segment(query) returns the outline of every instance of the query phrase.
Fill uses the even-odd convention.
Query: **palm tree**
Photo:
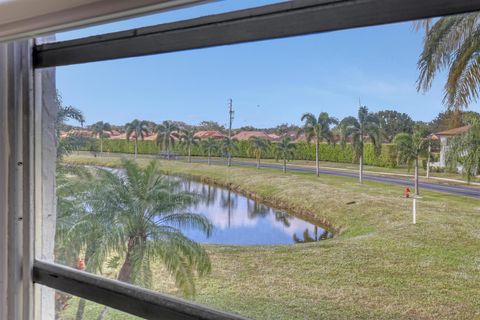
[[[221,147],[223,152],[227,157],[227,165],[230,167],[232,163],[232,154],[234,150],[236,150],[237,147],[234,141],[230,138],[225,138],[222,140]]]
[[[181,228],[196,228],[204,232],[208,237],[211,233],[213,227],[205,216],[184,211],[186,207],[196,202],[198,198],[193,194],[180,190],[180,181],[163,176],[159,170],[157,162],[153,161],[143,170],[137,164],[131,161],[123,161],[123,167],[125,171],[122,175],[104,171],[103,188],[96,190],[95,195],[92,201],[99,203],[109,212],[114,215],[112,223],[122,236],[117,237],[117,244],[123,247],[121,265],[117,280],[149,287],[152,279],[151,263],[155,261],[162,261],[166,269],[174,278],[177,286],[185,296],[192,296],[195,292],[195,277],[204,275],[210,272],[211,266],[209,256],[203,247],[183,235]],[[106,312],[105,308],[100,315],[99,319],[104,319]]]
[[[164,121],[156,127],[155,131],[157,134],[157,145],[161,146],[163,150],[167,151],[167,158],[170,159],[171,148],[174,146],[175,140],[172,134],[180,129],[176,123],[172,121]]]
[[[111,125],[108,123],[101,121],[99,121],[91,126],[92,132],[95,138],[96,136],[100,141],[100,156],[103,152],[103,146],[104,138],[107,137],[106,133],[107,131],[111,131]]]
[[[331,238],[331,234],[327,231],[329,230],[325,230],[320,234],[318,234],[318,228],[319,227],[315,226],[314,227],[313,237],[310,236],[308,228],[303,232],[303,239],[299,238],[295,233],[293,236],[294,243],[305,243],[314,242]]]
[[[73,267],[80,254],[83,245],[78,241],[73,241],[70,232],[72,226],[86,213],[86,209],[81,200],[81,194],[91,187],[84,182],[91,179],[83,179],[83,174],[74,171],[77,167],[74,166],[60,165],[56,173],[56,189],[57,211],[54,254],[56,262]],[[69,297],[61,293],[56,299],[55,304],[55,310],[57,319],[68,303]],[[80,320],[83,316],[84,302],[81,301],[78,312]]]
[[[287,160],[291,159],[293,157],[293,153],[296,146],[292,143],[291,138],[287,137],[283,137],[281,141],[276,144],[276,149],[277,157],[282,158],[283,160],[283,173],[286,173],[287,165],[286,167]]]
[[[63,166],[57,173],[57,220],[55,240],[55,246],[56,258],[64,264],[71,265],[82,255],[85,263],[85,271],[94,272],[100,271],[109,254],[121,250],[118,239],[120,235],[117,227],[114,213],[104,210],[104,206],[97,202],[90,200],[100,188],[104,192],[108,192],[104,188],[102,177],[94,173],[102,173],[102,170],[90,170],[77,166]],[[76,319],[81,320],[83,317],[86,301],[81,299],[77,308]]]
[[[423,51],[418,62],[418,67],[420,72],[417,83],[419,92],[429,90],[436,75],[446,70],[448,74],[444,89],[444,104],[450,109],[457,111],[468,107],[472,102],[476,102],[480,92],[480,61],[478,57],[480,53],[480,40],[479,36],[480,30],[480,12],[444,17],[437,20],[432,24],[432,20],[425,21],[424,25],[426,32]]]
[[[363,183],[363,173],[364,151],[364,140],[366,136],[370,139],[375,149],[375,153],[379,156],[381,149],[381,134],[378,119],[372,114],[368,112],[368,108],[365,106],[360,106],[358,113],[358,119],[352,116],[344,118],[339,124],[342,137],[342,144],[345,145],[347,138],[351,138],[355,154],[355,157],[359,159],[359,179],[360,183]]]
[[[181,140],[186,146],[187,147],[188,155],[188,162],[191,163],[191,147],[198,144],[199,138],[195,136],[195,131],[193,130],[184,129],[182,133]]]
[[[211,165],[211,158],[212,152],[213,152],[218,149],[218,145],[217,141],[210,137],[203,141],[202,140],[202,145],[203,149],[207,152],[208,160],[208,165]]]
[[[453,138],[449,143],[447,155],[447,161],[452,168],[462,165],[462,172],[468,182],[478,174],[480,165],[480,120],[476,119],[471,119],[470,122],[471,127],[468,131],[461,135]]]
[[[262,153],[265,151],[269,144],[270,143],[266,140],[258,137],[251,137],[250,140],[250,148],[253,152],[256,158],[257,162],[257,169],[261,168],[260,167],[260,162]]]
[[[429,142],[428,133],[425,127],[418,127],[414,129],[413,134],[405,133],[400,133],[396,135],[394,139],[394,143],[396,144],[398,156],[398,162],[407,163],[409,167],[414,163],[415,169],[415,194],[418,195],[420,194],[418,181],[419,179],[419,157],[426,154],[427,152]]]
[[[134,148],[135,146],[134,153],[134,158],[137,159],[138,149],[138,142],[139,136],[143,141],[145,136],[149,131],[148,129],[148,125],[147,121],[141,121],[137,119],[136,119],[131,122],[126,124],[126,134],[127,140],[128,142],[130,138],[134,133]]]
[[[305,122],[304,129],[308,143],[313,139],[314,139],[316,150],[315,148],[316,164],[316,173],[319,177],[319,144],[324,140],[328,141],[329,144],[333,139],[332,133],[330,129],[330,124],[337,124],[338,122],[335,118],[329,117],[328,113],[322,111],[317,118],[311,113],[305,113],[300,120]]]
[[[64,125],[67,120],[74,120],[78,122],[83,126],[85,119],[83,113],[78,109],[72,106],[64,106],[60,94],[58,92],[55,98],[55,103],[57,107],[57,115],[55,123],[55,128],[57,147],[57,158],[60,159],[65,155],[70,153],[73,149],[75,143],[72,143],[72,139],[60,139],[60,132]]]

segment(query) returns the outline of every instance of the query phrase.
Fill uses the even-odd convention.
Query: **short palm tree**
[[[360,106],[358,113],[358,119],[352,116],[344,118],[339,124],[342,137],[342,143],[344,146],[346,141],[349,137],[352,142],[356,158],[359,160],[359,179],[360,183],[363,183],[363,173],[364,151],[364,141],[365,137],[369,138],[374,146],[375,152],[379,156],[381,149],[381,133],[378,119],[372,114],[368,112],[368,108],[364,106]]]
[[[155,131],[157,134],[157,138],[156,142],[163,150],[167,152],[167,158],[170,159],[171,151],[175,143],[175,139],[173,133],[180,130],[179,126],[173,121],[164,121],[156,127]]]
[[[55,98],[55,103],[57,106],[57,115],[55,123],[56,138],[57,144],[57,158],[60,159],[65,155],[70,153],[74,149],[74,145],[70,139],[60,139],[60,132],[62,128],[67,120],[74,120],[78,122],[83,126],[85,119],[83,113],[78,109],[72,106],[64,106],[60,94],[59,96],[58,92]]]
[[[199,138],[195,136],[195,131],[186,129],[184,129],[182,133],[181,140],[185,145],[187,147],[188,161],[190,164],[191,162],[191,150],[192,146],[197,145],[199,140]]]
[[[276,153],[278,158],[282,158],[283,160],[283,173],[286,173],[287,167],[287,160],[290,160],[293,156],[294,151],[295,147],[294,143],[292,143],[291,138],[287,137],[283,137],[281,141],[276,144]]]
[[[302,115],[301,121],[304,121],[304,130],[308,142],[311,142],[313,138],[315,144],[316,168],[316,173],[319,177],[319,146],[321,141],[325,140],[329,142],[333,141],[333,136],[330,127],[332,124],[336,124],[339,122],[334,118],[330,117],[327,112],[321,112],[317,118],[311,113],[306,113]]]
[[[260,162],[262,154],[267,148],[269,145],[269,141],[266,140],[258,137],[251,137],[250,140],[250,148],[253,152],[255,156],[257,162],[256,166],[258,170],[260,167]]]
[[[480,91],[480,19],[480,12],[473,13],[443,17],[435,21],[427,20],[424,24],[426,31],[424,42],[424,47],[418,62],[418,66],[420,73],[418,79],[418,90],[424,91],[429,90],[436,75],[446,70],[449,72],[445,86],[444,104],[450,109],[457,111],[466,108],[470,104],[477,101]]]
[[[219,147],[217,141],[214,139],[210,137],[205,140],[202,141],[202,147],[207,154],[208,158],[207,163],[208,161],[208,165],[211,165],[211,159],[212,153],[216,151],[218,148]]]
[[[180,191],[180,181],[163,176],[159,170],[157,162],[153,161],[143,170],[137,164],[131,161],[123,161],[124,174],[120,174],[104,171],[103,187],[96,190],[95,196],[91,201],[100,203],[106,211],[114,215],[113,219],[115,227],[122,236],[117,239],[119,245],[124,246],[121,265],[117,278],[121,281],[151,287],[152,273],[151,264],[156,261],[162,261],[167,271],[174,277],[177,286],[187,297],[195,294],[195,275],[202,276],[208,273],[211,268],[209,256],[203,247],[184,236],[181,230],[185,228],[195,228],[204,232],[208,237],[211,233],[213,227],[205,216],[185,211],[186,206],[196,203],[197,197],[191,193]],[[101,319],[105,316],[106,310],[101,313]]]
[[[104,206],[97,202],[91,200],[100,188],[105,192],[102,177],[95,174],[103,172],[96,170],[92,171],[82,167],[74,166],[63,166],[57,173],[57,219],[55,244],[56,256],[63,264],[71,265],[82,255],[85,263],[85,270],[89,272],[101,271],[102,267],[110,253],[121,251],[122,247],[120,239],[121,235],[116,225],[114,212],[103,210]],[[85,307],[85,300],[81,299],[77,307],[76,320],[82,320]]]
[[[126,127],[126,133],[127,141],[129,141],[131,136],[134,135],[134,158],[137,159],[138,149],[138,139],[144,140],[145,135],[149,132],[148,127],[148,122],[146,121],[141,121],[137,119],[136,119],[131,122],[126,124],[125,129]]]
[[[467,132],[459,136],[453,138],[449,143],[449,148],[447,154],[447,163],[453,168],[457,167],[457,165],[461,165],[463,174],[466,178],[468,182],[479,173],[480,165],[480,121],[476,119],[471,119],[470,123],[471,127]]]
[[[410,168],[413,162],[415,169],[415,194],[418,195],[420,194],[419,187],[419,157],[427,154],[428,146],[429,141],[428,132],[424,126],[415,128],[413,134],[405,133],[400,133],[395,136],[394,140],[397,150],[397,156],[398,162],[402,163],[406,163]]]
[[[100,155],[102,155],[103,151],[103,143],[105,138],[107,137],[106,132],[111,131],[111,126],[108,122],[99,121],[91,126],[92,132],[95,138],[96,136],[100,141]]]

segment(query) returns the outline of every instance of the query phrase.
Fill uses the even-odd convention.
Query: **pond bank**
[[[177,171],[170,169],[169,170],[161,169],[164,174],[185,178],[210,185],[225,188],[253,200],[264,204],[275,209],[285,211],[301,219],[322,227],[326,230],[336,235],[340,234],[341,229],[335,226],[324,218],[321,218],[321,214],[315,214],[307,210],[293,206],[287,201],[281,201],[273,197],[265,197],[258,193],[244,189],[243,187],[237,184],[209,176],[194,174],[178,173]]]

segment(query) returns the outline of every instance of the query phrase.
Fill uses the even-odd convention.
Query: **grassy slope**
[[[317,319],[323,317],[330,319],[471,319],[480,318],[480,255],[479,251],[480,231],[480,200],[424,191],[419,204],[417,225],[411,225],[411,200],[401,197],[402,187],[369,182],[360,187],[354,179],[329,176],[316,177],[312,174],[290,173],[284,175],[277,171],[183,163],[163,160],[162,167],[167,172],[193,175],[198,178],[207,178],[238,190],[251,192],[266,200],[327,221],[341,230],[341,235],[331,240],[306,245],[241,247],[223,246],[207,246],[213,261],[212,275],[198,281],[196,301],[258,319]],[[155,289],[176,294],[171,281],[158,266],[155,282]],[[119,159],[70,157],[67,161],[108,165],[119,165]],[[352,205],[346,205],[350,201],[357,201]]]

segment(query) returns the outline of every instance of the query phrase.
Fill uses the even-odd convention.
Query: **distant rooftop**
[[[264,132],[262,131],[242,131],[233,136],[233,139],[241,141],[245,140],[249,140],[250,138],[255,137],[267,140],[274,140],[274,138],[273,138]]]
[[[444,136],[454,136],[462,134],[468,131],[471,127],[471,125],[468,125],[464,126],[447,130],[436,133],[435,132],[435,136],[439,136],[437,137]]]

